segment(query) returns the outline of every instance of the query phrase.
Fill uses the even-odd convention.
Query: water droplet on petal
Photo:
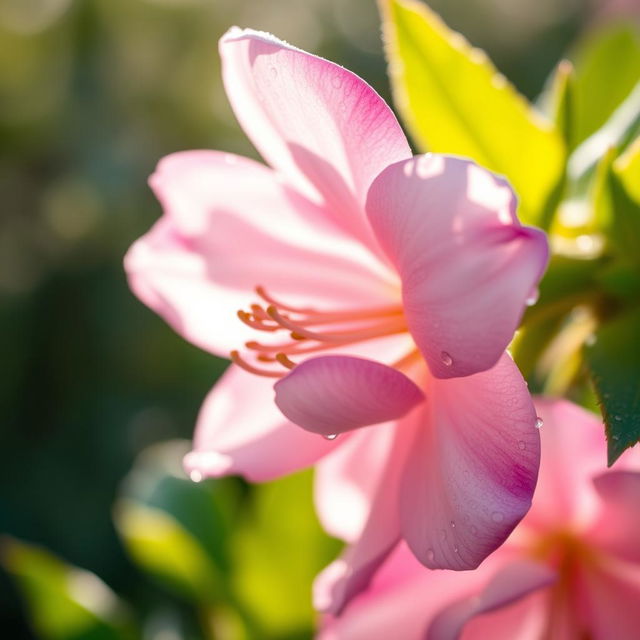
[[[189,476],[192,482],[198,483],[202,481],[204,477],[202,473],[198,470],[193,469],[190,473]]]
[[[328,434],[323,436],[324,439],[331,441],[335,440],[337,438],[337,434]]]
[[[432,563],[435,561],[435,554],[433,549],[429,548],[426,553],[426,556],[427,562]]]
[[[518,444],[519,449],[521,450],[525,450],[526,448],[526,443],[523,441],[519,441]]]
[[[456,524],[454,520],[453,519],[450,523],[451,527],[454,528],[456,527]]]
[[[456,554],[459,553],[459,548],[456,546],[454,546],[454,551]]]
[[[276,67],[271,67],[270,70],[270,75],[272,79],[276,79],[278,75],[278,71]]]
[[[493,512],[491,517],[493,521],[494,522],[498,523],[503,521],[504,519],[504,514],[498,511],[494,511],[496,512]]]
[[[544,422],[542,418],[538,417],[537,416],[535,423],[535,427],[536,429],[540,429],[543,426]]]
[[[441,360],[444,365],[448,367],[452,365],[453,364],[453,360],[451,356],[447,352],[443,351],[441,353]]]
[[[525,302],[527,306],[531,306],[535,305],[539,298],[539,290],[535,289],[526,300]]]

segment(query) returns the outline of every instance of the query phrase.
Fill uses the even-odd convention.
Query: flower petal
[[[391,445],[387,450],[387,456],[382,465],[384,480],[378,487],[373,497],[366,524],[356,542],[345,550],[342,556],[325,568],[316,578],[313,589],[314,605],[318,611],[339,615],[344,608],[355,596],[366,588],[377,570],[398,543],[400,534],[398,512],[397,508],[399,484],[407,453],[414,439],[413,426],[412,421],[408,418],[398,423],[375,428],[391,430],[393,437]]]
[[[529,508],[537,476],[540,451],[539,433],[535,427],[536,414],[524,380],[510,357],[506,353],[492,370],[470,377],[445,380],[429,379],[426,389],[428,400],[422,412],[415,412],[421,421],[417,442],[409,456],[400,494],[400,505],[403,536],[420,561],[430,568],[473,569],[503,542]]]
[[[287,421],[273,404],[273,384],[270,380],[249,374],[238,368],[231,366],[206,398],[200,413],[194,438],[194,450],[185,457],[185,468],[193,477],[194,472],[200,477],[240,474],[251,481],[258,482],[267,481],[310,466],[339,445],[307,432]]]
[[[404,543],[399,543],[376,573],[368,588],[354,598],[338,617],[329,615],[324,616],[318,640],[387,640],[391,638],[406,640],[423,640],[426,625],[442,607],[472,591],[481,589],[488,575],[484,564],[478,571],[461,573],[427,571],[419,563]]]
[[[387,164],[412,156],[406,139],[392,111],[372,88],[356,75],[333,63],[295,48],[268,34],[233,27],[220,41],[225,88],[238,120],[266,161],[293,185],[323,207],[336,224],[365,242],[374,240],[362,208],[371,181]]]
[[[331,535],[349,542],[355,542],[363,531],[370,514],[377,491],[387,480],[385,473],[388,454],[393,445],[395,430],[387,425],[380,425],[373,429],[358,430],[341,446],[318,462],[315,468],[314,487],[315,504],[319,519],[324,529]]]
[[[594,479],[594,485],[602,501],[600,513],[597,521],[587,536],[594,543],[619,557],[633,562],[640,563],[640,473],[631,471],[611,471],[602,474]]]
[[[197,151],[175,154],[162,160],[150,182],[164,208],[164,216],[146,235],[135,243],[124,260],[132,290],[149,306],[161,315],[183,336],[197,345],[224,356],[247,340],[256,339],[256,333],[243,325],[236,316],[237,310],[256,302],[255,286],[262,285],[272,294],[291,303],[330,309],[351,308],[355,305],[388,304],[393,276],[369,251],[333,229],[327,229],[313,204],[281,185],[272,171],[254,161],[218,152]]]
[[[440,155],[427,155],[391,165],[378,176],[371,186],[366,205],[368,216],[380,244],[400,273],[406,319],[413,337],[428,363],[433,375],[444,378],[468,375],[489,369],[496,363],[512,338],[525,306],[545,268],[548,252],[545,235],[538,230],[521,226],[515,215],[515,197],[507,183],[468,160]]]
[[[427,640],[455,640],[459,638],[465,624],[474,617],[509,605],[537,590],[550,585],[557,580],[557,574],[554,570],[543,565],[528,561],[522,560],[508,564],[495,574],[491,580],[480,593],[469,595],[448,606],[437,615],[430,624],[426,637]]]
[[[574,585],[575,595],[581,605],[581,618],[590,638],[594,640],[636,640],[640,626],[640,565],[610,560],[604,564],[582,566]]]
[[[606,466],[606,444],[603,425],[600,417],[568,401],[535,397],[536,412],[544,424],[541,428],[542,441],[541,470],[532,508],[525,521],[527,528],[543,531],[562,526],[576,530],[587,528],[597,516],[601,503],[592,479],[603,472]],[[634,451],[630,450],[623,454],[616,464],[616,469],[640,469],[640,465],[634,459]]]
[[[326,436],[331,436],[362,427],[394,420],[403,416],[424,399],[424,395],[414,382],[401,372],[381,363],[356,357],[336,355],[312,358],[296,366],[290,373],[275,384],[275,403],[287,418],[308,431]]]

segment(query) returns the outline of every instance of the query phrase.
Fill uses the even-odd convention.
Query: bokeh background
[[[201,401],[227,364],[185,343],[128,292],[121,261],[128,247],[161,213],[145,182],[159,158],[172,151],[195,148],[215,148],[257,157],[233,118],[220,82],[216,40],[233,24],[265,30],[354,70],[389,100],[375,0],[0,0],[0,312],[2,439],[0,450],[0,531],[0,634],[6,638],[140,638],[158,640],[226,638],[309,638],[313,623],[309,593],[311,577],[338,552],[338,544],[322,536],[312,514],[308,473],[257,489],[236,479],[190,484],[179,468]],[[586,42],[615,31],[620,50],[638,55],[638,33],[624,26],[638,20],[640,1],[537,0],[434,0],[429,4],[474,44],[485,49],[501,71],[529,98],[539,95],[554,64],[564,55],[579,59]]]

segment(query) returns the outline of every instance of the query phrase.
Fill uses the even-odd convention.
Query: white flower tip
[[[201,479],[205,477],[215,477],[223,475],[228,472],[232,465],[232,461],[230,457],[224,454],[213,451],[192,451],[185,456],[183,460],[183,467],[186,473],[193,479],[194,475],[200,475]]]

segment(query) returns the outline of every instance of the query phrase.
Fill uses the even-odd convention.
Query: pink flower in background
[[[349,71],[261,33],[231,29],[220,42],[225,87],[239,122],[272,168],[226,153],[197,150],[165,157],[150,182],[165,210],[162,219],[127,253],[126,266],[133,291],[189,341],[235,362],[205,401],[196,430],[194,449],[184,462],[194,478],[236,473],[261,482],[320,462],[316,502],[327,530],[357,544],[329,569],[331,588],[323,591],[317,605],[335,612],[366,583],[378,565],[402,537],[421,561],[431,567],[471,569],[497,548],[527,511],[537,476],[539,445],[535,411],[522,377],[505,351],[547,261],[547,246],[543,233],[520,225],[515,215],[516,199],[506,182],[465,159],[433,155],[414,157],[392,112],[370,86]]]
[[[626,452],[616,464],[616,471],[605,471],[606,449],[599,419],[569,402],[541,400],[536,405],[544,421],[540,474],[532,508],[504,545],[473,572],[427,571],[419,564],[404,545],[399,545],[375,576],[367,591],[355,598],[339,619],[327,615],[319,635],[322,640],[385,640],[394,637],[404,640],[452,640],[461,637],[465,640],[543,640],[589,638],[596,640],[632,640],[639,637],[640,619],[640,461],[637,450]]]

